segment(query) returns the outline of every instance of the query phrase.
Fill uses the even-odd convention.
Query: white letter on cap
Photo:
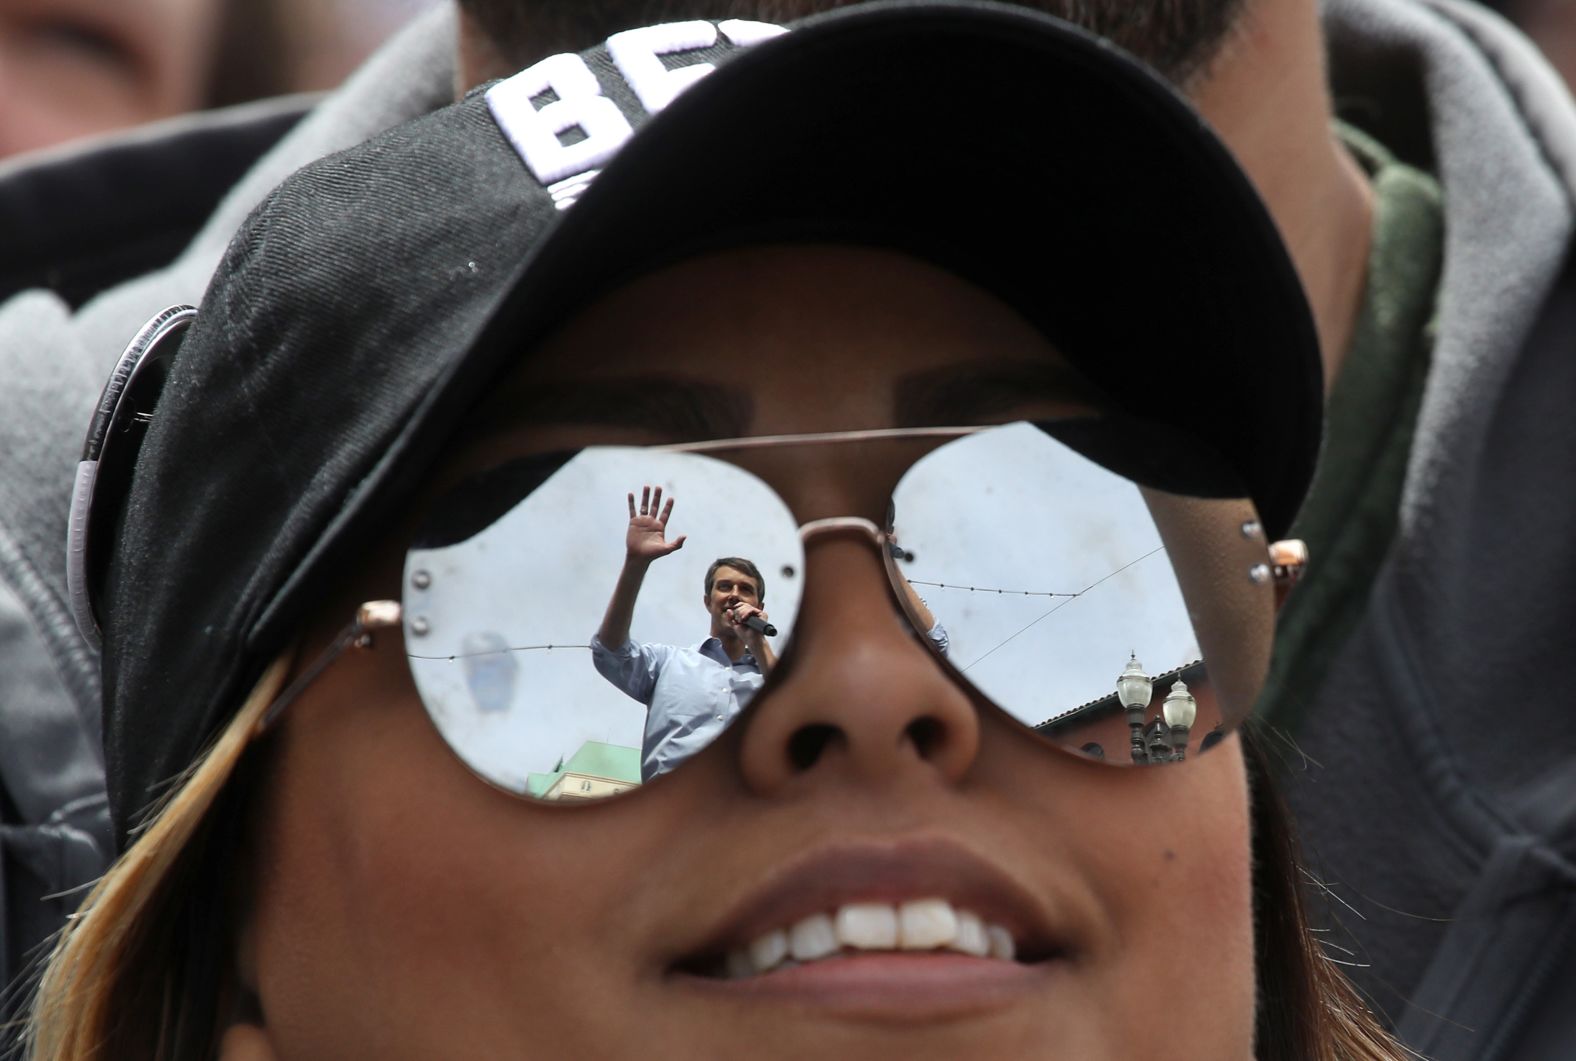
[[[719,25],[721,32],[731,43],[741,46],[753,45],[788,32],[784,27],[759,21],[731,19],[722,21]]]
[[[716,43],[717,31],[713,23],[698,20],[658,25],[616,33],[607,40],[608,52],[648,113],[654,115],[671,103],[678,95],[712,71],[713,63],[698,63],[669,70],[662,61],[661,56],[710,47]]]
[[[603,96],[597,78],[577,54],[557,54],[490,88],[486,98],[496,121],[539,182],[546,186],[604,164],[633,133],[629,123],[613,101]],[[575,143],[563,144],[558,136],[578,126],[585,138]],[[559,98],[537,110],[532,99],[551,89]]]

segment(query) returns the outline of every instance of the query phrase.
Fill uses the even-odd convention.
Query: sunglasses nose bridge
[[[838,516],[811,520],[801,525],[798,532],[802,552],[808,562],[811,545],[819,539],[844,537],[867,542],[876,550],[879,562],[886,569],[885,549],[886,536],[874,522],[866,518],[853,516]],[[901,605],[901,600],[894,595],[894,599]],[[892,574],[888,570],[888,583]],[[889,584],[889,590],[896,590]]]
[[[835,534],[861,536],[869,540],[879,549],[883,539],[882,533],[874,522],[862,517],[843,516],[822,518],[810,521],[800,526],[798,533],[801,545],[807,547],[814,538]]]
[[[741,765],[750,786],[760,793],[775,792],[808,773],[847,772],[865,779],[892,779],[922,766],[955,783],[967,772],[979,751],[980,718],[972,696],[937,663],[904,617],[884,559],[882,534],[874,522],[858,517],[831,517],[804,524],[806,578],[792,648],[777,686],[743,722]]]

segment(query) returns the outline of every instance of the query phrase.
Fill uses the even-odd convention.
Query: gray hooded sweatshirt
[[[1414,1045],[1435,1059],[1567,1057],[1576,1026],[1576,802],[1576,727],[1561,729],[1565,694],[1541,686],[1559,674],[1576,620],[1576,553],[1564,541],[1576,526],[1576,492],[1564,483],[1576,454],[1576,278],[1567,274],[1576,156],[1576,107],[1531,46],[1489,13],[1453,0],[1329,0],[1326,17],[1336,98],[1349,121],[1440,181],[1447,213],[1437,329],[1391,545],[1362,618],[1320,682],[1294,735],[1308,763],[1289,775],[1316,873],[1338,900],[1317,915],[1350,934],[1333,942],[1357,955],[1354,976]],[[99,739],[97,660],[77,635],[65,603],[63,545],[73,469],[93,404],[115,358],[138,326],[168,304],[197,301],[231,233],[267,189],[298,166],[450,99],[455,32],[446,10],[410,28],[259,160],[170,266],[101,294],[75,312],[55,295],[29,291],[0,306],[0,635],[0,770],[4,880],[35,883],[0,893],[11,963],[68,905],[40,906],[38,896],[79,883],[108,858]],[[0,207],[19,176],[0,169]]]
[[[1356,628],[1330,665],[1293,734],[1306,760],[1290,773],[1290,793],[1313,872],[1332,896],[1321,916],[1336,927],[1331,949],[1412,1047],[1431,1059],[1576,1057],[1576,729],[1562,725],[1569,694],[1545,688],[1570,660],[1576,620],[1576,416],[1576,280],[1570,262],[1576,165],[1576,113],[1563,86],[1524,40],[1478,6],[1447,1],[1332,0],[1325,15],[1336,107],[1398,156],[1437,176],[1444,200],[1444,253],[1429,367],[1399,501],[1396,530]]]

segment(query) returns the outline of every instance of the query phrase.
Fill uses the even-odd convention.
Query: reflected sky
[[[1018,424],[971,437],[933,452],[901,480],[894,494],[898,539],[915,558],[899,566],[952,637],[951,661],[997,703],[1031,724],[1110,693],[1131,651],[1155,674],[1197,660],[1198,645],[1160,537],[1137,487],[1058,444],[1032,425]]]

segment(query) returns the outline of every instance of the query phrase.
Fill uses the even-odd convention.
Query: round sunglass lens
[[[783,503],[765,483],[734,465],[701,455],[622,447],[594,447],[575,454],[517,462],[468,481],[438,500],[407,558],[404,606],[406,645],[417,690],[439,732],[465,763],[488,782],[513,793],[543,799],[588,799],[616,794],[658,777],[717,738],[762,685],[764,668],[743,647],[733,619],[763,613],[776,632],[767,642],[786,645],[798,609],[799,579],[776,576],[803,567],[796,525]],[[620,640],[599,638],[633,572],[637,573]]]
[[[1239,529],[1253,514],[1245,502],[1180,498],[1145,488],[1083,456],[1033,424],[1017,424],[972,435],[931,452],[908,471],[894,492],[890,529],[893,576],[908,584],[935,628],[930,637],[950,667],[1011,716],[1068,750],[1116,764],[1179,761],[1222,738],[1246,713],[1242,689],[1262,679],[1272,614],[1269,593],[1251,583],[1250,568],[1264,559],[1262,542],[1244,538]],[[1220,663],[1231,673],[1226,704],[1212,676]]]

